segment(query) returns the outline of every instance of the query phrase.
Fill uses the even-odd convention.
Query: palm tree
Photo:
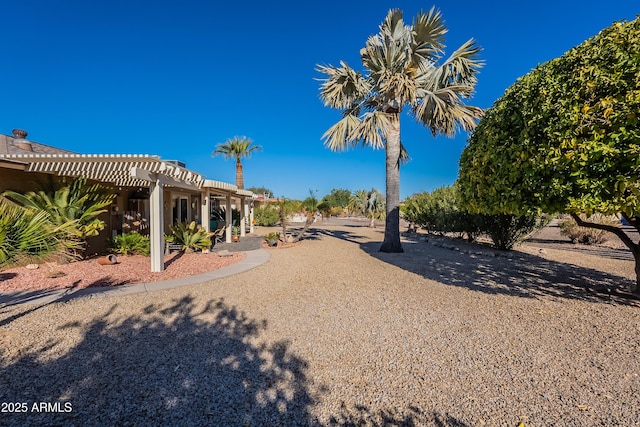
[[[43,259],[55,254],[63,254],[68,250],[81,248],[78,241],[73,238],[69,238],[69,233],[76,225],[77,220],[54,226],[50,222],[46,211],[26,208],[11,203],[4,199],[0,198],[0,269],[16,264],[25,264]]]
[[[72,233],[75,237],[84,242],[88,236],[96,236],[105,228],[105,222],[98,217],[107,211],[106,209],[117,196],[101,184],[87,184],[87,179],[82,176],[73,180],[70,184],[57,189],[50,188],[24,194],[12,191],[3,192],[3,196],[23,207],[46,212],[49,223],[59,227],[71,222],[75,222]]]
[[[430,129],[434,137],[440,134],[452,137],[458,128],[472,130],[483,113],[480,108],[464,105],[463,101],[471,96],[477,79],[476,75],[482,63],[478,58],[480,49],[472,38],[442,62],[444,36],[447,31],[440,13],[433,8],[427,13],[420,12],[410,26],[404,23],[401,10],[391,9],[376,35],[370,36],[360,54],[366,74],[357,72],[341,61],[339,66],[318,66],[317,70],[329,77],[322,80],[320,96],[325,106],[341,110],[344,116],[323,134],[324,145],[335,151],[359,145],[386,149],[386,215],[384,239],[380,252],[403,252],[400,241],[399,218],[399,167],[406,155],[400,139],[400,116],[405,105],[417,121]]]
[[[235,136],[224,143],[218,144],[216,149],[212,153],[212,157],[221,154],[226,159],[236,159],[236,186],[240,189],[244,189],[243,170],[241,159],[250,157],[252,152],[260,150],[262,148],[256,145],[252,145],[252,139],[245,137],[241,137]]]
[[[372,188],[371,191],[361,190],[356,191],[352,196],[350,202],[350,206],[352,210],[370,219],[369,228],[375,228],[375,219],[383,219],[385,216],[385,200],[383,195],[376,189]]]

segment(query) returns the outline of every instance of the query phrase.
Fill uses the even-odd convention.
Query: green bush
[[[279,223],[280,219],[279,218],[278,210],[267,206],[254,209],[254,220],[256,225],[269,227],[274,226]]]
[[[206,232],[200,225],[196,225],[195,220],[190,223],[179,223],[174,226],[170,226],[171,235],[165,237],[167,242],[181,245],[182,249],[190,252],[198,250],[208,249],[212,244],[210,237],[214,234]]]
[[[573,243],[579,243],[588,245],[604,243],[606,241],[611,237],[611,233],[606,231],[588,227],[580,227],[577,223],[570,215],[560,221],[560,233],[570,238]],[[600,214],[594,214],[587,218],[586,215],[581,215],[581,218],[589,222],[611,226],[619,226],[620,224],[618,219],[614,216],[608,216]]]
[[[518,216],[506,214],[499,214],[495,215],[482,215],[480,228],[492,241],[495,248],[502,250],[511,250],[515,244],[525,239],[529,234],[545,225],[545,218],[532,215],[522,216]]]
[[[419,227],[436,234],[454,233],[461,237],[466,234],[470,241],[475,240],[482,233],[480,216],[468,213],[460,207],[458,189],[454,186],[437,188],[432,193],[424,192],[415,194],[407,199],[401,208],[403,217],[417,228]]]
[[[150,240],[148,236],[144,236],[135,232],[131,232],[116,236],[109,241],[111,251],[123,255],[129,255],[138,254],[146,256],[149,256],[150,252]]]

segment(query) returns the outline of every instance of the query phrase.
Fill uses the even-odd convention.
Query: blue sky
[[[0,52],[3,61],[1,77],[0,133],[10,134],[13,127],[28,130],[28,139],[82,153],[156,154],[163,158],[183,160],[189,168],[217,180],[235,182],[234,162],[210,157],[217,144],[237,135],[250,137],[264,149],[244,162],[246,186],[266,186],[278,196],[303,199],[313,189],[322,197],[333,188],[366,189],[373,187],[384,191],[384,152],[363,148],[335,154],[323,146],[321,136],[340,116],[339,112],[324,107],[318,97],[320,75],[315,70],[316,64],[338,64],[341,59],[360,71],[359,52],[369,35],[376,33],[389,8],[403,9],[407,23],[420,10],[427,10],[434,5],[441,10],[448,27],[447,54],[472,37],[482,46],[485,63],[471,104],[488,108],[514,81],[540,63],[554,58],[616,21],[634,19],[640,8],[633,0],[508,2],[494,1],[447,1],[433,2],[325,0],[321,2],[257,1],[216,2],[205,0],[162,1],[0,0],[0,15],[4,21]],[[401,169],[401,197],[453,183],[457,175],[459,157],[468,137],[464,133],[454,138],[432,137],[430,132],[407,116],[402,119],[401,137],[413,160]]]

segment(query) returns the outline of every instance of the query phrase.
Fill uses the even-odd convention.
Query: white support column
[[[200,194],[201,200],[201,224],[207,233],[211,232],[211,228],[210,226],[211,222],[210,217],[210,191],[206,190]]]
[[[232,212],[231,197],[231,193],[226,194],[226,215],[225,219],[226,223],[226,243],[231,243],[232,241],[231,232],[232,234]]]
[[[242,196],[240,200],[240,210],[241,214],[240,225],[240,236],[245,236],[246,234],[246,211],[245,198]]]
[[[150,182],[150,246],[151,272],[160,272],[164,270],[164,219],[163,196],[163,187],[161,179],[156,176],[154,180]]]
[[[249,215],[250,219],[250,233],[254,233],[255,232],[254,219],[254,203],[253,199],[252,199],[249,205],[249,209],[250,213]]]

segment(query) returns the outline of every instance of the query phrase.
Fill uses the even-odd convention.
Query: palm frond
[[[318,66],[317,71],[328,76],[328,78],[323,80],[320,89],[320,97],[325,106],[337,109],[345,109],[359,103],[371,90],[371,86],[361,73],[357,72],[348,66],[345,62],[341,61],[340,67],[330,66]]]
[[[410,74],[400,73],[392,73],[387,78],[380,80],[380,91],[383,93],[391,94],[393,101],[397,103],[400,106],[407,104],[411,104],[415,102],[417,94],[417,88],[415,79]]]
[[[438,134],[442,134],[448,136],[453,136],[458,128],[465,130],[470,130],[475,127],[477,119],[481,118],[483,114],[483,110],[477,107],[469,106],[463,104],[461,99],[457,92],[448,88],[440,88],[432,92],[424,90],[421,93],[420,101],[412,106],[412,113],[420,123],[428,127],[434,136]]]
[[[242,136],[235,136],[229,139],[224,143],[220,143],[212,153],[212,156],[221,155],[226,159],[233,159],[238,160],[242,158],[249,158],[254,151],[259,151],[262,147],[258,145],[252,145],[253,143],[252,139]]]
[[[398,166],[400,166],[406,164],[411,161],[409,154],[404,145],[401,141],[400,143],[400,153],[398,161]]]
[[[384,20],[379,27],[380,33],[383,37],[388,38],[395,40],[401,37],[404,30],[405,26],[403,19],[403,14],[402,9],[390,9]]]
[[[440,85],[450,85],[454,84],[472,87],[476,84],[478,71],[484,66],[484,62],[478,58],[481,49],[475,40],[470,39],[461,46],[455,51],[437,68],[439,75],[439,81]]]
[[[360,52],[363,65],[370,71],[372,80],[376,82],[382,81],[392,75],[400,73],[405,73],[411,62],[412,53],[411,49],[413,37],[412,36],[411,28],[405,25],[402,19],[402,12],[396,9],[390,11],[385,20],[380,27],[380,33],[369,37],[364,48]]]
[[[353,139],[357,142],[361,142],[363,146],[369,146],[375,149],[382,149],[385,147],[385,143],[391,123],[387,114],[379,111],[363,113],[359,126],[354,131]]]
[[[413,50],[415,62],[435,62],[442,54],[444,46],[444,36],[448,32],[440,11],[432,7],[428,13],[420,12],[413,21],[413,37],[414,41]]]
[[[43,190],[37,192],[29,192],[24,195],[13,191],[7,191],[3,193],[6,198],[26,208],[45,212],[48,220],[53,226],[64,226],[67,233],[82,240],[87,237],[97,235],[100,230],[104,229],[105,222],[98,218],[100,214],[106,212],[105,208],[110,205],[116,196],[103,186],[97,184],[86,186],[86,178],[81,177],[76,179],[69,184],[50,193]]]
[[[354,140],[354,132],[358,127],[360,123],[360,119],[354,115],[348,114],[343,117],[343,118],[333,125],[323,134],[322,139],[324,139],[324,145],[334,151],[343,151],[347,149],[352,145],[357,144],[357,140]]]
[[[46,212],[42,210],[31,208],[26,208],[9,202],[5,199],[0,199],[0,268],[10,265],[27,263],[64,253],[66,249],[80,249],[79,241],[69,238],[67,230],[75,225],[73,221],[57,227],[52,227]]]

